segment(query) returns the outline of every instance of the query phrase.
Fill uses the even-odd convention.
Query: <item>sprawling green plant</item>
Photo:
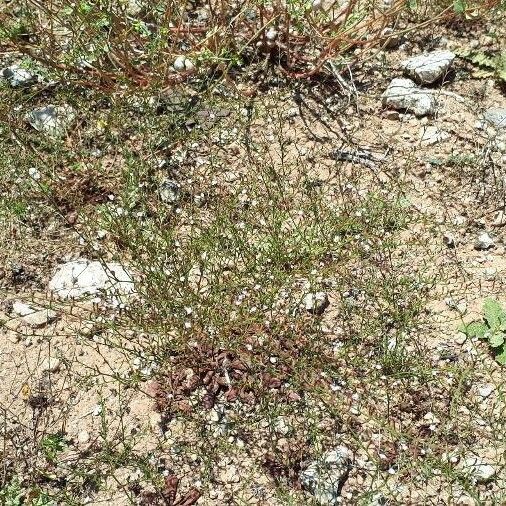
[[[474,321],[468,324],[463,325],[461,329],[468,337],[475,337],[487,341],[493,352],[496,360],[502,365],[506,364],[506,311],[500,303],[496,299],[487,298],[483,305],[483,321]]]

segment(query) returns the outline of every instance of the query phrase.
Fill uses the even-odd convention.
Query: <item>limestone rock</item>
[[[480,234],[476,241],[474,246],[476,250],[487,250],[492,248],[496,245],[493,239],[487,232],[482,232],[484,233]]]
[[[382,96],[383,106],[398,110],[412,112],[418,116],[434,115],[436,108],[436,101],[434,95],[417,87],[415,83],[411,79],[394,78]]]
[[[495,128],[506,129],[506,108],[490,108],[485,111],[483,116],[486,121],[494,126]]]
[[[485,483],[491,480],[495,476],[496,472],[495,468],[479,456],[475,455],[471,455],[464,457],[461,461],[460,466],[463,472],[469,475],[472,480],[477,483]]]
[[[445,50],[440,50],[410,58],[401,64],[406,74],[411,78],[421,84],[430,84],[442,78],[447,72],[455,58],[455,54],[453,52]]]
[[[0,72],[1,77],[7,81],[11,87],[18,87],[27,86],[33,83],[37,80],[36,76],[27,70],[15,64],[8,67],[2,69]]]
[[[22,321],[33,328],[38,328],[54,321],[57,317],[57,313],[53,310],[40,307],[17,300],[13,302],[12,311],[19,316]]]
[[[126,295],[134,292],[134,283],[131,275],[121,264],[112,262],[104,264],[98,261],[91,261],[82,259],[80,260],[68,262],[59,266],[55,272],[49,283],[49,290],[55,292],[59,297],[64,299],[77,298],[87,295],[93,295],[104,291],[109,293]]]
[[[38,108],[33,110],[27,114],[26,119],[31,126],[37,130],[51,136],[56,137],[63,136],[76,117],[75,111],[68,105],[59,106],[49,105],[44,107]]]
[[[347,478],[351,466],[352,458],[352,454],[350,450],[344,446],[340,446],[335,449],[327,452],[320,458],[312,463],[304,470],[300,473],[300,480],[303,488],[312,494],[320,505],[325,506],[332,506],[340,503],[340,491],[343,484]]]
[[[312,314],[321,315],[329,305],[329,300],[328,295],[324,292],[316,292],[314,293],[308,293],[304,298],[303,303],[306,310]]]

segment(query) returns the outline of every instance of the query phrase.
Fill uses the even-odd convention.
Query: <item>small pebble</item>
[[[78,433],[77,440],[79,444],[84,444],[88,442],[90,438],[90,437],[89,433],[85,430],[84,430]]]
[[[312,314],[321,315],[329,305],[329,300],[328,295],[324,292],[316,292],[314,293],[308,293],[304,298],[303,303],[306,310]]]
[[[475,243],[474,248],[477,250],[487,250],[492,248],[496,245],[493,239],[488,233],[489,232],[482,232],[484,233],[480,234]]]
[[[495,389],[493,385],[487,384],[483,384],[485,385],[480,385],[477,389],[478,395],[485,399],[489,397]]]
[[[448,232],[445,232],[443,236],[443,243],[449,248],[454,248],[456,245],[456,241],[455,237],[452,233]]]
[[[54,357],[48,357],[43,363],[42,367],[42,371],[45,372],[49,372],[54,373],[58,372],[61,366],[61,362],[58,358]]]

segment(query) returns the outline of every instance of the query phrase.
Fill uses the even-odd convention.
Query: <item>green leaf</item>
[[[476,53],[471,53],[470,58],[469,58],[471,62],[477,65],[491,68],[495,68],[496,64],[495,59],[488,56],[484,53],[480,52]]]
[[[492,330],[499,329],[502,320],[506,319],[506,316],[502,307],[497,300],[488,298],[484,301],[483,308],[484,316],[487,323]]]
[[[409,10],[414,11],[417,9],[418,5],[418,1],[416,0],[407,0],[407,6]]]
[[[489,343],[491,347],[495,348],[499,347],[503,345],[505,341],[505,334],[501,333],[496,333],[492,335],[491,335],[489,339]]]
[[[485,70],[480,68],[478,69],[477,69],[472,72],[472,76],[473,78],[482,79],[493,77],[494,77],[494,72],[490,70]]]
[[[454,11],[459,14],[464,14],[467,8],[467,2],[464,0],[454,0]]]
[[[477,337],[481,339],[485,339],[485,335],[488,330],[488,328],[484,323],[480,322],[473,322],[469,324],[465,324],[459,327],[459,330],[465,334],[470,337]]]
[[[495,359],[499,364],[504,365],[506,364],[506,348],[503,348],[501,352],[495,356]]]
[[[497,67],[496,70],[497,76],[498,78],[506,81],[506,51],[503,51],[498,57]]]

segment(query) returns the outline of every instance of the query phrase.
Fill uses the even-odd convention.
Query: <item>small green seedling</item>
[[[57,433],[58,434],[50,434],[46,436],[42,439],[41,444],[43,451],[48,461],[54,463],[56,460],[59,453],[65,449],[66,445],[65,441],[62,435]]]
[[[506,311],[498,301],[489,298],[484,301],[483,308],[483,321],[475,321],[461,326],[460,330],[465,333],[468,337],[476,337],[487,341],[494,354],[496,361],[502,365],[506,365]]]

